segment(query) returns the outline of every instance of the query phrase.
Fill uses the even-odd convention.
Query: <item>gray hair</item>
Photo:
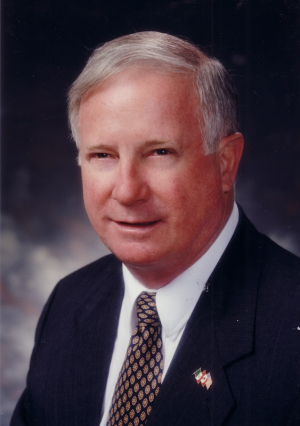
[[[78,118],[80,103],[94,89],[102,83],[105,79],[131,67],[141,66],[152,68],[159,73],[190,75],[199,97],[199,123],[206,153],[215,152],[221,139],[237,131],[238,127],[237,96],[233,83],[224,67],[218,60],[209,57],[194,45],[177,37],[163,33],[148,31],[120,37],[104,44],[94,51],[83,70],[70,89],[68,99],[69,122],[73,137],[79,150],[80,146]]]

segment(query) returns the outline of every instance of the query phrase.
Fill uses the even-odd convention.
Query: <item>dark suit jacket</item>
[[[237,230],[209,280],[189,320],[173,360],[154,405],[147,426],[203,425],[264,426],[300,425],[300,306],[299,302],[300,260],[258,233],[242,213]],[[68,426],[99,426],[102,406],[108,372],[115,339],[123,293],[123,283],[120,262],[111,254],[68,276],[58,284],[44,309],[38,325],[26,388],[16,408],[11,425]],[[208,390],[197,383],[193,374],[200,367],[211,373],[213,384]]]

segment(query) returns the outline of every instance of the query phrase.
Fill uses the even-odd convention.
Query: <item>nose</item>
[[[138,202],[142,202],[147,200],[150,195],[149,185],[148,185],[146,176],[139,165],[133,161],[124,162],[120,161],[116,174],[113,191],[112,192],[112,197],[120,203],[120,204],[129,206],[134,204]]]

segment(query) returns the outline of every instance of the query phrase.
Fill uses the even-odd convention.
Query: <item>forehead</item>
[[[79,113],[79,131],[82,136],[95,131],[102,133],[117,133],[121,131],[144,132],[152,128],[154,134],[156,128],[158,133],[163,130],[175,132],[182,131],[183,128],[199,126],[198,114],[199,110],[198,96],[190,75],[174,74],[162,74],[155,71],[143,68],[136,68],[123,71],[107,79],[90,92],[86,98],[81,102]]]
[[[157,101],[161,103],[164,98],[163,105],[170,103],[175,107],[184,109],[188,106],[187,102],[197,108],[199,105],[197,92],[193,77],[187,73],[183,74],[179,73],[169,73],[147,67],[140,66],[124,70],[106,79],[101,83],[90,90],[80,103],[80,111],[88,103],[96,107],[97,102],[96,98],[103,98],[102,106],[106,106],[115,105],[115,101],[121,104],[134,99],[138,100],[143,99],[150,106]],[[181,102],[185,99],[185,105]]]

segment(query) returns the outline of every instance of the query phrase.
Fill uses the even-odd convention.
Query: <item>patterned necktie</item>
[[[163,353],[161,333],[161,325],[157,311],[156,304],[156,293],[152,292],[142,292],[137,300],[137,306],[138,324],[131,337],[124,362],[119,375],[112,400],[108,417],[107,426],[142,426],[146,425],[148,417],[151,412],[154,399],[158,394],[161,384],[163,365]]]

